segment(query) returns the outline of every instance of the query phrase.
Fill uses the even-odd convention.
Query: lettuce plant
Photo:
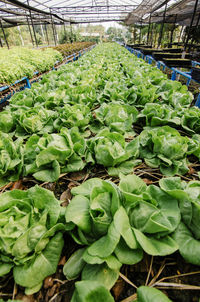
[[[134,264],[140,261],[143,256],[143,250],[150,255],[158,255],[162,256],[171,254],[177,250],[178,246],[171,236],[178,225],[180,221],[180,211],[178,207],[178,201],[170,196],[161,189],[153,185],[148,186],[139,177],[132,175],[125,176],[121,175],[121,179],[119,187],[110,182],[95,178],[88,180],[81,185],[70,190],[74,196],[66,210],[65,217],[67,225],[66,227],[75,241],[84,247],[77,250],[68,260],[64,267],[63,271],[68,280],[76,279],[81,274],[82,280],[93,280],[94,278],[102,284],[108,289],[112,288],[118,277],[120,268],[122,264]]]
[[[173,237],[179,245],[179,252],[187,262],[197,265],[200,265],[200,228],[199,224],[200,214],[200,181],[191,181],[187,183],[183,181],[178,177],[173,177],[169,178],[164,178],[160,180],[160,187],[168,194],[173,198],[175,197],[179,202],[179,206],[181,214],[181,221],[174,233]]]
[[[154,185],[147,186],[142,179],[134,175],[129,175],[125,176],[121,175],[121,179],[119,184],[119,188],[125,198],[124,205],[127,215],[128,215],[130,224],[134,232],[137,241],[142,249],[147,253],[151,255],[158,255],[162,256],[172,253],[178,249],[176,242],[172,239],[171,235],[179,224],[180,220],[180,211],[178,205],[178,201],[174,198],[171,197],[161,189]]]
[[[93,280],[89,281],[84,281],[76,282],[75,287],[75,289],[71,302],[93,302],[95,299],[95,302],[103,302],[101,301],[110,302],[114,302],[114,299],[110,293],[106,288],[105,286],[104,286],[100,283],[96,281],[91,281]]]
[[[118,132],[124,134],[134,134],[134,132],[132,126],[135,121],[136,121],[136,117],[138,113],[137,109],[134,107],[126,104],[122,105],[117,103],[112,103],[108,104],[104,103],[98,109],[94,111],[96,128],[99,129],[105,126],[109,127],[110,131]]]
[[[140,143],[140,158],[144,158],[146,164],[154,168],[159,167],[163,175],[169,176],[173,176],[177,174],[185,174],[188,170],[188,166],[187,155],[196,152],[194,151],[198,148],[198,144],[195,144],[193,140],[192,140],[187,137],[182,137],[178,131],[168,126],[162,126],[164,127],[155,128],[151,129],[151,128],[143,130],[139,137]]]
[[[90,122],[92,117],[90,109],[88,106],[80,104],[76,104],[71,106],[69,104],[65,104],[63,107],[58,109],[59,115],[59,116],[54,123],[54,127],[59,130],[63,127],[71,128],[75,126],[79,128],[81,130],[85,130],[88,126]]]
[[[26,293],[30,294],[38,291],[42,285],[43,280],[49,275],[55,273],[63,246],[63,240],[61,231],[65,229],[63,222],[63,212],[58,200],[54,197],[53,193],[45,189],[36,186],[26,191],[16,190],[6,192],[0,195],[0,234],[1,238],[0,245],[0,276],[5,276],[13,267],[13,274],[16,283],[26,288]]]
[[[137,290],[137,302],[150,302],[154,301],[165,302],[172,302],[168,297],[159,290],[155,288],[146,286],[140,286]]]
[[[180,125],[180,119],[177,115],[176,111],[175,111],[169,106],[165,104],[147,103],[144,108],[139,114],[137,117],[137,122],[141,127],[141,125],[155,127],[155,126],[172,125]]]
[[[73,128],[70,130],[63,128],[59,134],[45,134],[41,137],[35,134],[30,137],[26,143],[24,153],[24,163],[25,169],[24,174],[27,175],[31,174],[37,179],[41,181],[47,181],[52,182],[56,181],[60,177],[60,173],[64,173],[69,172],[82,170],[86,164],[83,160],[85,153],[86,144],[84,139],[81,136],[77,128]]]
[[[15,140],[17,141],[13,141],[8,134],[1,132],[0,133],[0,186],[1,186],[11,181],[13,181],[18,180],[22,172],[23,162],[23,153],[22,140],[20,139]]]
[[[181,114],[182,115],[181,122],[182,127],[188,132],[191,133],[196,133],[200,134],[200,112],[199,108],[194,106],[194,107],[189,108],[182,111]]]
[[[117,132],[110,132],[107,128],[98,133],[95,137],[90,139],[88,142],[88,146],[89,150],[94,157],[96,162],[108,168],[108,172],[114,175],[120,172],[120,168],[124,168],[124,165],[127,160],[131,160],[137,158],[139,151],[139,141],[137,137],[130,142],[128,144],[125,140],[123,135]],[[129,161],[130,167],[132,169],[136,161]],[[116,171],[113,167],[119,168]],[[125,165],[125,166],[128,170],[128,166]]]
[[[58,114],[54,111],[46,109],[41,106],[38,106],[27,110],[27,109],[23,108],[20,108],[13,113],[16,129],[15,135],[18,136],[26,136],[27,134],[53,132],[54,128],[53,127],[53,122],[56,118]]]
[[[12,114],[12,113],[7,110],[0,112],[0,131],[1,131],[5,133],[9,133],[14,127],[14,118]]]
[[[70,203],[66,210],[65,217],[68,229],[71,235],[76,242],[84,247],[76,251],[68,260],[64,267],[64,273],[68,279],[76,279],[81,272],[83,280],[96,280],[105,285],[109,290],[114,284],[118,277],[120,268],[122,263],[131,264],[139,262],[142,258],[142,250],[140,249],[130,225],[129,220],[123,205],[123,198],[117,186],[112,183],[97,178],[93,178],[85,182],[81,185],[72,189],[71,192],[75,196]]]
[[[158,97],[160,97],[162,102],[170,105],[176,109],[178,109],[178,107],[181,111],[183,107],[187,109],[190,105],[193,99],[194,98],[192,94],[188,89],[186,85],[182,85],[181,82],[169,80],[165,80],[160,83],[160,84],[157,91]]]

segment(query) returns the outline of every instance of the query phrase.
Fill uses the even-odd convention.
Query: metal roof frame
[[[43,18],[45,24],[53,21],[58,24],[62,24],[67,23],[71,24],[88,23],[111,21],[124,21],[128,13],[137,7],[137,0],[133,1],[129,0],[62,0],[47,0],[43,1],[37,0],[0,0],[0,18],[2,21],[2,27],[8,27],[8,23],[15,25],[28,24],[27,18],[32,23],[38,22],[38,18],[42,16],[47,18]]]

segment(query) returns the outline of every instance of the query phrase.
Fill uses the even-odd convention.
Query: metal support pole
[[[56,30],[56,26],[54,22],[53,24],[54,25],[54,29],[56,40],[56,44],[58,41],[58,34]]]
[[[140,25],[140,29],[139,40],[139,44],[141,44],[141,27]]]
[[[153,39],[154,27],[154,23],[152,23],[151,34],[151,46],[153,46]]]
[[[34,42],[32,34],[31,29],[28,18],[27,16],[27,21],[28,27],[30,34],[33,47],[34,46]]]
[[[173,38],[173,34],[175,29],[177,17],[177,14],[176,14],[174,22],[174,25],[171,31],[170,40],[170,44],[172,44]]]
[[[149,37],[150,33],[151,19],[151,15],[150,13],[149,22],[148,28],[147,41],[147,46],[149,43]]]
[[[66,31],[65,22],[63,22],[64,28],[64,33],[66,37]],[[64,15],[63,18],[64,20]]]
[[[52,29],[54,41],[55,47],[57,45],[56,40],[56,38],[54,28],[54,24],[52,16],[51,10],[50,8],[51,18]]]
[[[33,31],[35,42],[35,43],[38,48],[37,37],[36,39],[36,34],[33,22],[31,10],[29,9],[30,18]],[[29,0],[27,0],[27,4],[29,5]]]
[[[188,42],[189,42],[191,30],[193,23],[197,7],[198,3],[198,0],[196,0],[195,3],[195,4],[191,20],[190,25],[188,31],[187,39],[186,39],[184,47],[184,50],[186,50]]]
[[[196,24],[196,28],[199,24],[200,18],[200,13],[199,13]]]
[[[40,26],[43,39],[44,44],[45,42],[45,38],[43,29],[43,25],[41,23]]]
[[[46,35],[47,44],[49,45],[49,40],[47,30],[47,24],[45,24],[44,27]]]
[[[6,43],[8,50],[9,48],[9,46],[6,36],[3,26],[1,20],[0,21],[0,25],[3,33],[4,39]]]
[[[71,44],[73,41],[73,37],[72,39],[73,34],[72,25],[70,21],[70,34],[71,32],[70,39]]]
[[[136,41],[136,30],[134,26],[133,31],[133,42],[135,45]]]
[[[161,25],[159,36],[158,43],[158,49],[160,47],[162,39],[163,31],[165,20],[166,13],[167,7],[167,3],[166,3],[164,12],[163,17],[163,21]]]
[[[153,33],[154,23],[152,23],[151,26],[151,43],[150,41],[151,44],[151,48],[153,45]]]
[[[1,36],[0,38],[0,46],[3,47],[3,42],[2,44]]]
[[[17,26],[17,27],[20,37],[22,45],[23,47],[24,45],[24,41],[21,33],[20,26]]]

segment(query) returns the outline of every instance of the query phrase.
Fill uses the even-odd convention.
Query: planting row
[[[188,173],[190,160],[199,160],[200,154],[199,118],[200,112],[198,108],[189,108],[193,97],[186,87],[177,82],[168,80],[162,72],[135,58],[120,46],[105,44],[97,47],[73,65],[63,67],[58,71],[54,71],[47,75],[38,83],[33,84],[32,88],[16,94],[12,97],[10,104],[0,115],[1,160],[0,181],[1,185],[32,174],[37,180],[54,182],[59,178],[60,174],[70,172],[82,170],[86,165],[88,169],[97,164],[106,167],[110,175],[116,176],[121,172],[126,174],[132,172],[134,167],[143,160],[149,167],[160,168],[161,173],[168,176]],[[181,134],[175,128],[182,129]],[[142,131],[143,126],[149,127]],[[188,134],[193,137],[184,136]]]
[[[87,48],[93,45],[95,43],[91,42],[74,42],[72,43],[60,44],[52,48],[60,52],[63,56],[67,56],[77,52],[85,48]]]
[[[120,174],[120,181],[118,186],[111,182],[96,178],[89,179],[79,186],[72,188],[71,192],[73,197],[67,208],[60,206],[60,202],[54,197],[53,193],[38,186],[33,187],[26,191],[16,190],[5,192],[0,195],[1,238],[0,245],[0,275],[3,276],[13,269],[13,275],[16,283],[26,288],[26,294],[31,294],[38,291],[41,287],[44,279],[56,271],[63,247],[63,233],[68,232],[81,248],[75,251],[64,265],[63,272],[68,280],[73,280],[81,276],[82,282],[78,282],[72,301],[92,301],[96,291],[106,296],[107,301],[114,301],[108,291],[112,288],[119,276],[120,269],[123,264],[134,265],[143,259],[143,252],[155,256],[166,256],[178,251],[186,261],[193,264],[200,265],[200,229],[199,225],[200,213],[199,209],[200,181],[183,182],[179,177],[164,178],[159,182],[159,186],[151,185],[147,186],[143,180],[134,175],[126,175]],[[152,301],[151,290],[148,297],[137,301]],[[91,286],[87,286],[87,281],[91,281]],[[153,295],[158,293],[153,291]],[[96,283],[92,284],[94,279]]]
[[[0,50],[0,86],[2,85],[14,83],[17,80],[19,80],[24,77],[32,78],[35,71],[42,72],[49,71],[55,64],[57,60],[62,61],[62,56],[59,52],[49,48],[44,50],[36,50],[25,48],[17,47],[19,48],[13,48],[9,50],[2,48]]]
[[[4,49],[0,49],[0,85],[11,84],[18,80],[22,79],[24,77],[32,78],[36,71],[40,73],[50,70],[55,64],[58,61],[62,62],[63,58],[64,57],[77,52],[88,47],[94,43],[86,42],[78,42],[76,43],[59,45],[53,48],[39,49],[36,50],[27,48],[17,47],[10,50]]]
[[[114,301],[109,291],[118,279],[122,265],[133,265],[142,260],[144,253],[154,256],[166,256],[178,251],[187,262],[200,266],[199,190],[200,181],[183,182],[181,178],[171,176],[187,174],[190,163],[198,163],[200,156],[200,138],[199,109],[190,106],[194,96],[181,83],[169,80],[161,71],[136,58],[125,49],[115,44],[104,44],[97,46],[78,60],[44,76],[40,82],[32,84],[32,88],[15,94],[11,99],[10,104],[0,114],[0,186],[27,176],[32,176],[39,181],[48,182],[57,181],[61,174],[85,169],[88,173],[95,168],[97,172],[104,167],[111,176],[120,178],[119,185],[97,178],[92,178],[75,187],[71,191],[73,198],[65,209],[51,192],[38,186],[32,187],[26,191],[18,190],[9,191],[0,195],[1,236],[0,247],[0,272],[2,276],[13,270],[15,282],[26,288],[26,293],[31,294],[39,291],[45,278],[55,272],[64,246],[63,235],[66,231],[81,248],[77,249],[64,265],[63,272],[68,280],[81,279],[76,286],[71,302]],[[169,177],[160,179],[158,186],[152,184],[147,186],[143,180],[133,174],[133,168],[143,162],[151,168],[159,168],[161,173]],[[137,302],[159,301],[164,302],[171,301],[155,288],[141,287],[137,289]]]

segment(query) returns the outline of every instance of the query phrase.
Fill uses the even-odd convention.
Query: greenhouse
[[[0,288],[0,301],[47,302],[200,302],[200,0],[52,0],[0,0]]]

